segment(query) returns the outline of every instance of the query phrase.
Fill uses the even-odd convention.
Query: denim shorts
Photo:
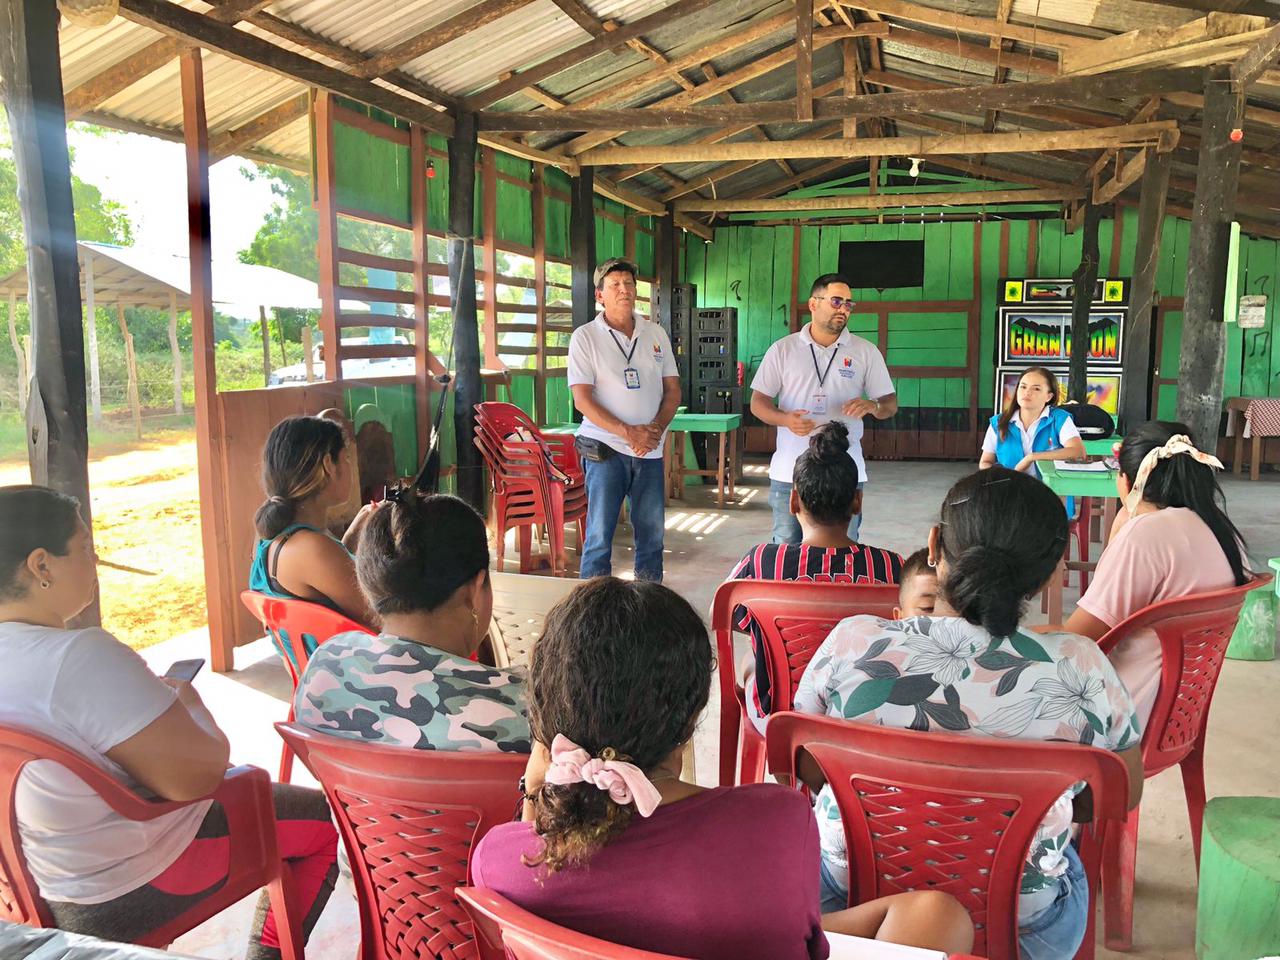
[[[1083,941],[1088,923],[1090,906],[1088,885],[1082,863],[1073,844],[1068,844],[1065,850],[1067,870],[1059,879],[1059,892],[1054,901],[1030,917],[1019,921],[1019,953],[1022,960],[1072,960]]]

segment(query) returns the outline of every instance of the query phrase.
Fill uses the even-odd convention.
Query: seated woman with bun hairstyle
[[[533,653],[530,676],[530,719],[535,745],[524,781],[526,822],[499,825],[485,836],[472,857],[473,880],[556,924],[633,948],[705,960],[805,960],[829,956],[824,929],[952,952],[968,951],[973,928],[963,908],[950,896],[932,891],[902,894],[824,916],[819,913],[818,834],[810,804],[803,793],[775,783],[706,789],[680,779],[682,754],[707,703],[714,666],[711,645],[701,618],[683,598],[662,585],[600,577],[585,582],[553,609]]]

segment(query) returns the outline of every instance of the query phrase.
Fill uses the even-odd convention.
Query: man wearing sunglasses
[[[883,356],[872,343],[847,331],[848,319],[855,305],[846,279],[838,274],[826,274],[815,279],[808,302],[810,321],[801,331],[774,342],[766,353],[752,383],[751,411],[763,422],[777,427],[776,449],[770,464],[770,503],[773,514],[773,540],[777,543],[801,543],[802,535],[799,523],[789,510],[795,459],[808,448],[808,435],[820,424],[837,418],[849,426],[850,455],[857,464],[861,490],[867,476],[861,445],[864,417],[869,414],[881,420],[895,415],[899,404]],[[856,543],[862,514],[854,514],[848,530],[848,537]]]

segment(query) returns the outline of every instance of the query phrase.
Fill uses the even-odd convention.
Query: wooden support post
[[[17,333],[16,318],[17,296],[15,292],[11,292],[8,301],[8,313],[7,317],[9,336],[17,363],[18,388],[17,393],[20,414],[25,420],[28,401],[29,377],[28,353],[24,350]]]
[[[813,117],[813,54],[814,50],[813,29],[813,0],[796,0],[795,62],[796,68],[796,121],[811,121]]]
[[[1103,208],[1085,199],[1081,261],[1072,276],[1074,284],[1072,315],[1068,397],[1079,404],[1088,401],[1087,370],[1089,347],[1089,319],[1099,268],[1100,257],[1098,233]]]
[[[482,321],[484,332],[483,355],[483,367],[491,369],[502,369],[504,365],[498,356],[497,299],[497,183],[495,152],[491,147],[479,150],[482,179],[481,197],[482,207],[481,218],[483,235],[482,264],[486,279],[484,287],[484,316]]]
[[[61,72],[48,66],[60,63],[56,4],[0,0],[0,64],[18,182],[20,215],[27,246],[30,327],[36,346],[30,360],[34,374],[27,407],[28,449],[33,483],[46,485],[80,500],[81,515],[92,531],[89,491],[87,418],[81,296]],[[75,621],[77,627],[100,622],[96,598]]]
[[[1203,126],[1197,169],[1195,198],[1188,242],[1187,269],[1177,405],[1177,418],[1189,426],[1192,439],[1201,450],[1215,450],[1222,410],[1226,331],[1223,326],[1226,285],[1236,279],[1227,277],[1232,223],[1235,213],[1242,145],[1231,140],[1230,131],[1240,126],[1243,98],[1231,89],[1229,67],[1214,68],[1205,84]]]
[[[262,353],[264,386],[270,386],[271,368],[271,345],[269,325],[265,306],[260,304],[259,309],[260,330],[262,345]]]
[[[426,171],[426,131],[416,123],[410,130],[410,215],[412,226],[413,260],[415,376],[417,453],[419,463],[425,457],[430,443],[433,423],[431,400],[434,382],[430,368],[430,327],[428,299],[431,292],[428,270],[428,193]],[[439,400],[444,401],[443,391]]]
[[[136,358],[132,336],[129,330],[125,313],[125,306],[123,302],[117,302],[117,317],[125,351],[127,382],[126,397],[133,417],[136,439],[142,440],[142,424]]]
[[[594,174],[590,168],[585,168],[571,182],[571,202],[569,232],[570,257],[572,268],[571,290],[572,308],[572,325],[576,329],[592,321],[596,314],[595,289],[593,279],[596,252],[594,204]]]
[[[195,425],[202,543],[212,667],[221,673],[233,668],[234,626],[238,603],[233,588],[241,579],[232,573],[219,524],[222,499],[226,486],[218,450],[223,434],[217,401],[214,319],[212,295],[211,230],[207,128],[201,51],[197,48],[182,53],[181,73],[187,190],[193,363],[195,386]]]
[[[305,382],[310,383],[315,379],[313,367],[313,357],[314,347],[312,330],[308,322],[303,328],[301,332],[305,371]]]
[[[449,143],[449,242],[448,259],[452,316],[454,320],[453,343],[456,369],[454,409],[458,495],[480,511],[484,511],[484,475],[479,453],[473,442],[475,414],[473,406],[483,400],[474,261],[474,181],[477,162],[476,118],[474,114],[463,112],[456,116],[454,134]],[[494,276],[487,277],[487,286],[493,285]]]
[[[669,215],[657,219],[655,241],[655,256],[657,287],[657,312],[654,318],[669,332],[672,331],[674,286],[677,278],[678,266],[676,258],[676,228],[673,216]]]
[[[337,316],[341,308],[338,296],[339,276],[337,225],[336,166],[334,142],[333,96],[323,91],[317,94],[315,103],[316,157],[316,204],[319,216],[318,235],[319,289],[322,306],[320,325],[324,366],[324,379],[337,382],[342,376],[339,357],[340,337]]]
[[[174,413],[180,415],[184,412],[182,358],[178,337],[178,314],[176,293],[171,292],[170,297],[169,330],[169,337],[173,369],[173,397]]]
[[[547,361],[546,258],[545,197],[545,166],[535,163],[532,172],[531,205],[533,236],[535,299],[535,344],[534,419],[539,426],[549,423],[547,407]]]
[[[84,269],[85,313],[88,339],[90,386],[90,409],[94,423],[100,423],[102,415],[100,367],[98,339],[96,325],[96,311],[93,255],[86,247]]]
[[[1156,300],[1155,282],[1165,210],[1172,155],[1156,153],[1148,159],[1141,186],[1134,271],[1130,299],[1130,309],[1124,354],[1120,422],[1126,432],[1149,418],[1149,384],[1151,369],[1151,339],[1153,312]],[[1122,214],[1117,210],[1117,220]]]
[[[857,38],[851,38],[841,42],[843,69],[843,93],[846,98],[857,96],[861,69]],[[842,121],[842,133],[845,139],[855,139],[857,135],[857,117],[849,117]]]

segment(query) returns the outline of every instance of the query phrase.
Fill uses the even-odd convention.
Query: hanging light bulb
[[[425,174],[428,179],[433,179],[436,175],[436,171],[434,165],[434,161],[428,161]]]
[[[911,165],[909,171],[909,175],[914,178],[919,177],[922,162],[921,158],[911,157]]]

